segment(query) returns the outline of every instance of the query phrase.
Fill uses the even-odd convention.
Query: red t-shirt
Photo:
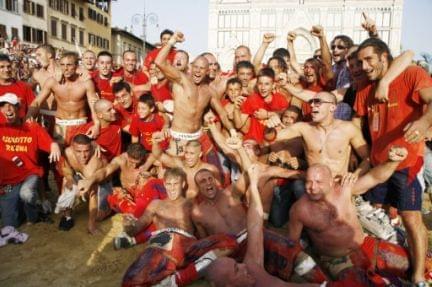
[[[369,128],[372,140],[371,161],[374,166],[384,162],[388,160],[388,149],[393,145],[402,146],[408,149],[408,157],[398,166],[398,170],[414,166],[423,153],[424,143],[408,144],[404,139],[404,127],[409,123],[417,120],[422,116],[424,104],[420,96],[419,91],[423,89],[432,87],[432,80],[423,69],[416,67],[409,67],[390,84],[389,89],[389,98],[388,102],[382,103],[376,100],[374,94],[376,83],[372,83],[361,90],[357,92],[354,108],[359,116],[368,116]]]
[[[101,98],[114,102],[115,98],[112,90],[112,86],[110,83],[111,78],[114,77],[120,76],[121,75],[117,73],[113,73],[111,77],[108,79],[101,78],[98,72],[92,79],[94,83],[96,91],[99,94],[100,98]]]
[[[117,120],[114,124],[120,125],[122,129],[123,128],[131,123],[132,119],[132,116],[135,114],[136,110],[136,100],[134,96],[133,98],[133,102],[129,109],[125,109],[124,107],[119,104],[115,105],[114,108],[116,110],[118,117],[117,115]]]
[[[162,102],[166,100],[172,100],[172,96],[170,86],[168,81],[167,80],[165,84],[158,85],[160,84],[152,85],[151,88],[151,93],[156,102]]]
[[[157,131],[162,131],[165,122],[163,118],[158,114],[154,113],[152,119],[148,121],[141,120],[137,115],[132,116],[132,121],[130,125],[129,131],[131,135],[140,138],[140,142],[146,150],[151,151],[152,149],[152,134]],[[161,146],[165,148],[166,143],[164,142]]]
[[[148,82],[148,78],[147,75],[140,71],[136,71],[131,75],[127,75],[123,68],[123,72],[122,75],[125,81],[126,81],[130,84],[135,85],[140,85],[145,84]]]
[[[24,118],[28,110],[28,107],[32,102],[35,98],[35,96],[30,86],[26,83],[22,81],[15,81],[8,85],[0,85],[0,96],[1,96],[7,93],[13,93],[19,98],[20,102],[20,107],[18,113],[20,118]],[[0,115],[0,123],[5,123],[5,119],[3,115]]]
[[[107,127],[100,129],[100,132],[95,142],[103,148],[106,152],[102,152],[109,162],[116,156],[120,154],[122,149],[121,134],[121,127],[115,124],[111,124]],[[79,127],[74,134],[74,135],[82,133],[85,134],[93,125],[92,121],[88,123],[83,125]]]
[[[158,48],[154,49],[148,53],[147,54],[144,62],[144,66],[146,66],[148,70],[149,69],[151,64],[156,58],[161,48]],[[167,57],[168,62],[172,64],[173,63],[176,52],[175,48],[171,48],[171,49]]]
[[[26,122],[19,126],[14,126],[4,123],[0,125],[0,160],[2,163],[1,169],[4,170],[2,177],[2,184],[17,184],[25,180],[28,176],[33,175],[42,176],[44,172],[42,167],[38,163],[38,151],[42,150],[48,153],[50,152],[50,148],[53,141],[45,129],[38,124]],[[15,156],[19,157],[24,165],[18,167],[12,160]]]
[[[268,111],[279,112],[284,110],[290,105],[286,99],[282,94],[273,92],[271,102],[267,103],[264,100],[258,93],[254,93],[247,97],[247,99],[243,103],[241,107],[241,112],[245,114],[250,115],[250,126],[249,130],[245,135],[245,139],[255,139],[258,143],[262,143],[264,139],[264,131],[265,127],[259,120],[254,117],[254,112],[260,109],[264,109]]]

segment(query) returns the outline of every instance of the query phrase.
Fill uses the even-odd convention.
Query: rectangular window
[[[42,18],[44,18],[44,6],[43,6],[39,4],[37,4],[36,11],[36,13],[37,17]]]
[[[75,4],[73,3],[71,3],[71,15],[74,19],[76,16]]]
[[[57,37],[57,20],[55,19],[51,19],[51,34],[53,37]]]
[[[17,0],[6,0],[6,8],[8,11],[12,11],[18,13],[18,4]]]
[[[24,0],[23,5],[23,11],[28,14],[30,14],[30,10],[31,2],[28,0]]]
[[[81,30],[79,32],[79,44],[82,46],[84,46],[84,32],[85,31]]]
[[[14,27],[11,27],[12,39],[16,37],[17,39],[18,37],[18,29]]]
[[[67,24],[63,22],[61,24],[61,33],[62,33],[61,37],[63,40],[67,40]]]
[[[79,9],[79,19],[80,21],[84,21],[84,10],[81,6]]]
[[[0,25],[0,37],[3,37],[5,40],[7,37],[6,26],[1,24]]]
[[[73,43],[75,43],[76,31],[75,27],[71,26],[71,36],[70,36],[72,44]]]
[[[31,42],[31,28],[27,26],[24,25],[23,28],[23,40],[27,42]]]

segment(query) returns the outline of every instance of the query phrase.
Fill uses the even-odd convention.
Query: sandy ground
[[[60,231],[56,228],[60,217],[54,216],[55,224],[40,223],[32,226],[23,225],[20,230],[29,234],[29,240],[21,245],[8,244],[0,249],[0,286],[23,286],[27,287],[36,286],[95,286],[102,286],[106,287],[113,286],[120,286],[122,276],[127,268],[143,248],[141,245],[127,250],[115,251],[112,245],[112,240],[121,230],[121,217],[117,214],[100,224],[101,233],[91,237],[86,230],[87,213],[83,205],[75,214],[76,223],[74,228],[68,232]],[[429,233],[429,245],[432,246],[432,212],[424,216]],[[205,282],[201,281],[191,286],[209,286]],[[431,204],[428,200],[424,203],[426,208],[430,208]]]

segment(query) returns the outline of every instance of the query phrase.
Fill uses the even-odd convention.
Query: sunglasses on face
[[[332,45],[331,48],[331,50],[335,50],[336,48],[340,50],[346,49],[347,47],[340,45]]]
[[[311,105],[313,104],[318,106],[324,103],[334,104],[334,102],[330,101],[325,101],[319,98],[315,98],[311,99],[307,102]]]

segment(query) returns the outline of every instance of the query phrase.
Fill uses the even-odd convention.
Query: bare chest
[[[85,100],[86,98],[86,89],[83,85],[79,85],[79,83],[74,83],[72,84],[57,84],[53,89],[56,98],[59,103],[64,102],[81,102]]]
[[[337,158],[345,154],[350,147],[349,138],[343,130],[339,129],[335,129],[328,131],[321,129],[316,128],[312,128],[307,131],[304,135],[304,142],[305,150],[309,153],[316,155],[324,155],[331,158]]]

